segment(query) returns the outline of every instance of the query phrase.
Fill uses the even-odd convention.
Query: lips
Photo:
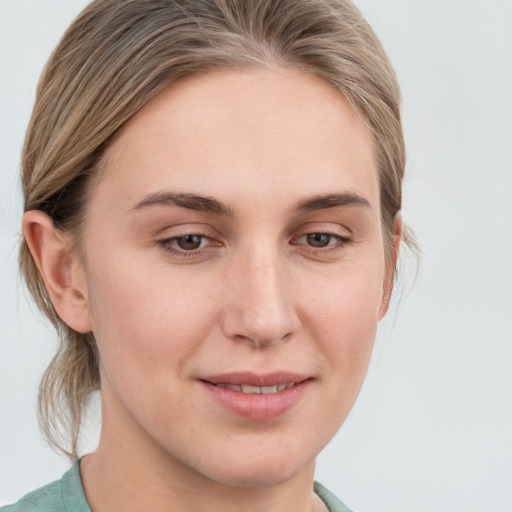
[[[305,375],[287,372],[277,372],[265,374],[258,374],[242,372],[237,372],[211,376],[206,376],[199,379],[203,388],[214,401],[226,410],[239,416],[253,420],[266,420],[275,418],[284,414],[299,403],[313,379]]]
[[[199,379],[216,385],[220,384],[233,385],[244,385],[261,387],[274,386],[291,383],[299,383],[311,377],[307,375],[285,371],[270,372],[272,373],[258,374],[251,372],[232,372],[207,376],[202,377]]]
[[[295,382],[290,382],[286,383],[280,383],[276,385],[270,386],[255,386],[247,384],[231,384],[219,383],[214,385],[224,388],[242,392],[248,394],[268,394],[275,393],[279,391],[283,391],[287,389],[291,389],[295,384]]]

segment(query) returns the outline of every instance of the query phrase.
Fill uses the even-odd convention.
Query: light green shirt
[[[56,481],[45,486],[28,494],[15,504],[0,508],[0,512],[91,512],[90,508],[86,500],[80,476],[78,459],[73,465],[64,475],[61,480]],[[315,492],[324,502],[327,506],[330,512],[353,512],[348,508],[330,492],[322,486],[315,482],[314,487]]]

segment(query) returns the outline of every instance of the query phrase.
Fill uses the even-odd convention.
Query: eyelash
[[[329,243],[334,239],[334,243],[330,243],[321,247],[314,247],[307,243],[303,244],[307,247],[306,251],[317,253],[321,252],[324,253],[343,249],[353,240],[349,237],[332,233],[319,231],[315,232],[305,233],[290,240],[291,245],[302,245],[297,241],[302,238],[316,235],[329,237]],[[173,247],[178,241],[190,237],[196,237],[201,239],[201,244],[205,241],[211,240],[209,236],[196,233],[191,233],[175,237],[168,238],[157,241],[158,245],[166,252],[181,257],[191,257],[200,255],[212,249],[212,247],[201,247],[197,249],[186,250]],[[223,245],[217,241],[216,247]]]
[[[178,249],[172,246],[173,243],[177,243],[178,241],[187,237],[196,237],[201,239],[201,245],[205,241],[211,239],[208,236],[195,233],[191,233],[175,237],[168,238],[166,239],[158,240],[158,245],[165,251],[174,255],[183,257],[187,257],[196,256],[203,253],[211,248],[206,247],[206,248],[203,247],[198,249],[190,250],[182,249]]]
[[[322,252],[334,251],[342,249],[353,240],[349,237],[327,232],[320,232],[315,232],[305,233],[297,237],[293,238],[291,243],[294,245],[300,245],[294,240],[298,240],[304,237],[315,236],[325,236],[331,239],[328,241],[334,240],[334,243],[328,243],[327,245],[320,247],[316,247],[306,243],[307,249],[308,251],[317,252],[321,251]]]

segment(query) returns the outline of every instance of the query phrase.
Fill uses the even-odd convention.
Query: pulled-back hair
[[[52,217],[56,227],[72,234],[78,243],[87,206],[91,179],[99,169],[104,151],[118,130],[158,93],[180,78],[217,69],[281,67],[299,68],[317,75],[338,88],[368,127],[373,137],[380,183],[381,212],[386,254],[389,260],[394,219],[401,206],[401,193],[405,162],[405,153],[400,114],[400,94],[395,74],[375,34],[350,0],[95,0],[79,15],[66,32],[45,67],[37,89],[35,104],[23,149],[22,180],[26,210],[42,210]],[[20,266],[29,289],[39,306],[56,327],[60,337],[60,344],[42,379],[39,394],[39,416],[41,426],[49,443],[75,458],[82,415],[90,394],[100,387],[97,347],[92,333],[83,334],[75,331],[62,322],[54,308],[27,245],[23,240],[20,250]],[[406,231],[405,243],[415,244]],[[67,444],[62,443],[62,433],[70,437]]]

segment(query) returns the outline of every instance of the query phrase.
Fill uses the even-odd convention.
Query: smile
[[[259,374],[248,372],[233,372],[207,376],[203,376],[198,380],[207,397],[229,414],[233,414],[251,421],[261,421],[275,419],[283,415],[298,406],[309,389],[313,389],[315,380],[312,376],[284,371],[271,372],[273,373]]]
[[[289,382],[287,383],[282,383],[272,386],[257,386],[246,384],[228,384],[220,383],[214,384],[219,387],[248,394],[271,394],[293,388],[295,386],[295,382]]]

